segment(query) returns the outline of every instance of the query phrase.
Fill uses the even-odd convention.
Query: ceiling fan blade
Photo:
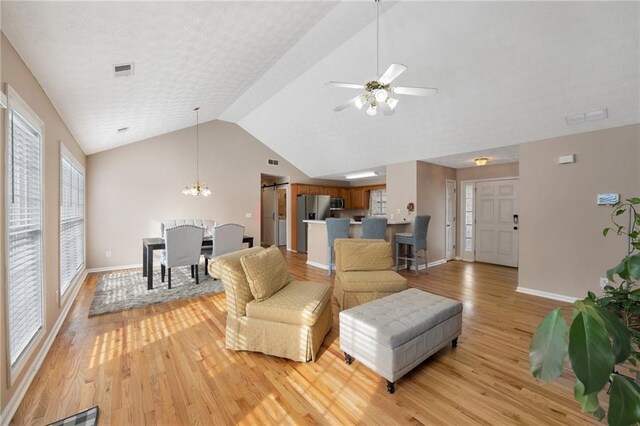
[[[338,112],[343,110],[351,106],[355,106],[355,100],[359,97],[357,96],[342,104],[334,108],[334,111]]]
[[[326,85],[343,88],[356,89],[364,89],[364,85],[360,84],[349,83],[343,82],[330,81],[326,83]]]
[[[395,114],[395,110],[390,108],[390,106],[385,102],[378,104],[378,107],[382,112],[385,116],[389,116]]]
[[[378,81],[383,84],[388,84],[390,83],[407,69],[406,65],[392,63],[389,67],[381,77]]]
[[[434,95],[438,93],[438,88],[416,87],[394,87],[393,90],[394,93],[400,95],[424,96],[429,96]]]

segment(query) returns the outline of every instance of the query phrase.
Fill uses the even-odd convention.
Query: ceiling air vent
[[[129,127],[125,127],[117,129],[117,133],[124,133],[128,131],[129,129]]]
[[[268,159],[268,164],[271,165],[278,165],[278,160],[272,159]]]
[[[119,77],[128,77],[133,75],[134,71],[134,63],[132,62],[133,63],[129,63],[114,65],[114,77],[118,78]]]

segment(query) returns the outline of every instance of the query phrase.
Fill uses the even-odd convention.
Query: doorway
[[[262,174],[261,179],[261,245],[266,246],[287,246],[287,189],[288,183],[286,177],[266,175]]]
[[[445,239],[446,255],[445,257],[447,261],[454,259],[456,246],[455,242],[456,240],[456,228],[455,224],[456,220],[456,181],[452,180],[446,180],[446,199],[445,232]]]
[[[462,259],[468,261],[477,261],[513,267],[518,267],[519,248],[518,185],[518,178],[506,178],[494,180],[462,181],[460,195],[462,218],[460,225],[461,244],[460,251]]]

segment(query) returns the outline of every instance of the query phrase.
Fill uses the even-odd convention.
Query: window
[[[65,148],[61,146],[61,165],[60,218],[60,294],[64,295],[77,275],[81,270],[84,264],[85,247],[84,234],[84,172],[82,168]]]
[[[474,200],[475,184],[470,182],[463,182],[462,186],[464,187],[463,196],[464,215],[463,230],[463,252],[462,254],[463,260],[474,260],[474,254],[475,250],[474,245],[474,224],[475,220],[474,215]]]
[[[380,190],[370,190],[370,207],[372,215],[386,215],[386,192],[385,188]]]
[[[23,360],[37,339],[42,336],[44,311],[43,298],[42,181],[43,124],[9,87],[9,106],[7,112],[8,136],[6,156],[7,184],[6,214],[7,218],[7,293],[9,354],[12,378],[16,374]]]

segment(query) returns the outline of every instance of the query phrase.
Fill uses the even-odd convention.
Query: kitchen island
[[[324,269],[328,269],[328,240],[326,224],[325,220],[303,220],[308,229],[307,233],[307,264]],[[412,222],[395,220],[389,220],[387,224],[387,228],[385,240],[392,243],[392,250],[395,250],[393,242],[396,233],[405,232],[410,232]],[[350,224],[349,233],[350,238],[362,238],[362,223],[351,220]]]

